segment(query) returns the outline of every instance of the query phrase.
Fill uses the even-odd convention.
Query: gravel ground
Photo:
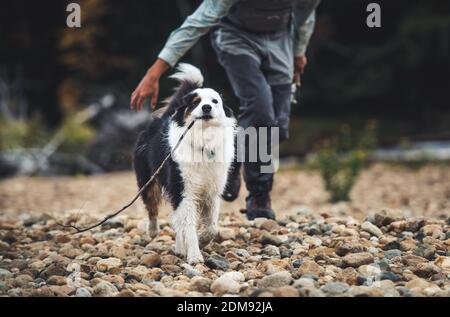
[[[228,295],[251,296],[450,296],[450,168],[426,167],[416,171],[376,164],[361,176],[352,194],[352,203],[329,204],[320,179],[316,174],[299,171],[285,171],[278,174],[273,195],[273,205],[278,213],[278,221],[259,219],[249,222],[238,211],[243,205],[244,190],[236,203],[223,203],[219,237],[204,249],[205,263],[191,266],[173,253],[174,234],[167,220],[169,209],[166,205],[161,213],[161,234],[152,241],[146,234],[146,215],[140,202],[123,215],[90,232],[74,235],[58,226],[58,222],[76,221],[79,225],[90,224],[126,203],[137,189],[132,173],[119,173],[89,177],[37,178],[15,178],[0,182],[0,296],[215,296]]]

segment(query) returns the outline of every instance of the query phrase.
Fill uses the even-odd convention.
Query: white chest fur
[[[235,130],[233,126],[228,127],[213,125],[206,125],[201,121],[195,123],[191,130],[188,132],[175,152],[174,151],[173,160],[179,164],[185,187],[185,195],[202,199],[206,196],[212,197],[219,195],[225,187],[229,168],[234,157],[234,136]],[[171,123],[169,127],[168,137],[171,148],[173,148],[186,128],[177,126],[175,123]]]

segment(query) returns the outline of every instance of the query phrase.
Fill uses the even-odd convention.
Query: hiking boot
[[[267,191],[262,193],[250,193],[246,200],[246,215],[249,220],[253,220],[256,218],[262,218],[275,219],[275,214],[271,207],[270,195]]]
[[[240,170],[241,164],[239,163],[233,163],[231,168],[228,174],[227,184],[226,185],[223,193],[222,194],[222,198],[226,201],[231,202],[235,200],[238,196],[240,191],[241,185],[241,179]]]

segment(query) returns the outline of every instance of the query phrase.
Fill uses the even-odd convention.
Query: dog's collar
[[[215,158],[216,154],[217,153],[213,150],[208,149],[204,146],[200,147],[198,147],[198,150],[202,153],[206,153],[206,155],[208,159],[212,159]]]

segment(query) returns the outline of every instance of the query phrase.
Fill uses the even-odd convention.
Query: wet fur
[[[200,124],[196,122],[193,127],[186,135],[179,147],[161,170],[156,179],[141,195],[149,215],[149,234],[153,237],[158,234],[158,207],[163,197],[170,202],[173,208],[172,219],[172,225],[176,234],[176,241],[175,252],[186,256],[189,263],[203,262],[203,257],[199,249],[211,241],[217,235],[220,204],[220,196],[224,189],[231,162],[234,158],[234,132],[235,120],[231,110],[223,104],[221,99],[222,109],[218,109],[217,125]],[[175,75],[180,84],[171,98],[167,107],[156,115],[145,130],[139,135],[134,154],[134,167],[139,188],[142,188],[173,148],[191,120],[193,115],[199,111],[197,107],[202,100],[200,94],[216,93],[211,90],[199,91],[203,80],[198,70],[183,66],[185,69]],[[187,153],[194,151],[202,151],[206,149],[213,151],[222,150],[224,160],[220,162],[193,162],[186,159]],[[193,141],[201,134],[203,147],[199,149],[192,147]],[[203,224],[203,231],[198,237],[197,230]],[[225,126],[233,129],[224,129]]]

